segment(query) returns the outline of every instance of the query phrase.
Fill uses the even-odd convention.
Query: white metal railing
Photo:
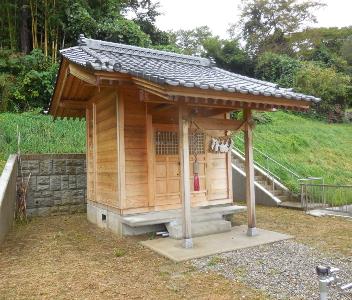
[[[320,181],[320,183],[324,184],[324,179],[321,177],[304,177],[300,175],[291,169],[257,148],[253,147],[254,156],[261,157],[260,161],[264,161],[265,166],[257,161],[259,160],[257,159],[254,160],[254,164],[263,170],[269,175],[268,178],[272,184],[273,191],[276,187],[275,180],[288,187],[292,195],[293,193],[299,194],[300,190],[300,186],[302,182],[309,183]],[[291,179],[293,186],[289,186],[274,170],[280,170],[280,173],[286,174],[286,177]],[[233,148],[244,156],[244,154],[242,150],[234,144]],[[240,142],[244,146],[244,140],[238,136],[235,136],[235,140]]]
[[[307,211],[313,209],[325,209],[331,211],[340,212],[352,216],[352,185],[344,185],[322,184],[314,184],[306,182],[301,182],[301,203],[303,208]]]

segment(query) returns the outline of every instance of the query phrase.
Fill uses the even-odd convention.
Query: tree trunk
[[[46,58],[48,55],[48,42],[49,44],[48,37],[48,5],[47,0],[44,0],[44,53]]]
[[[32,48],[38,48],[38,44],[37,27],[37,2],[32,0],[30,0],[31,19],[31,23],[32,39]]]
[[[30,52],[29,30],[28,26],[29,12],[28,10],[29,8],[26,2],[28,1],[24,0],[22,1],[21,12],[21,22],[20,33],[21,49],[22,53],[27,54]]]
[[[10,44],[10,48],[11,50],[15,50],[15,42],[14,38],[13,26],[11,18],[10,5],[9,1],[7,4],[7,14],[8,28]]]

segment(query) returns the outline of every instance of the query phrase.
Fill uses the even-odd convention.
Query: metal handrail
[[[342,185],[326,184],[308,184],[305,183],[301,185],[307,186],[322,187],[327,187],[342,188],[352,188],[352,185]]]
[[[350,215],[352,216],[352,185],[346,184],[315,184],[311,183],[301,182],[301,204],[305,211],[313,209],[321,209],[338,212]],[[339,192],[336,191],[341,191],[341,193]]]
[[[275,177],[275,179],[281,182],[281,178],[275,174],[273,173],[265,167],[258,163],[259,162],[253,161],[255,162],[253,163],[262,169],[272,177]],[[244,156],[245,155],[243,151],[242,152],[239,148],[235,147],[234,147],[240,154]],[[234,149],[232,149],[232,153],[234,153]]]
[[[264,153],[260,150],[254,147],[253,146],[253,151],[255,151],[259,153],[265,157],[273,162],[281,168],[285,170],[298,179],[302,179],[303,177],[299,175],[285,166],[280,163],[271,157]],[[237,136],[234,137],[244,144],[244,141]],[[235,148],[237,148],[236,146]]]

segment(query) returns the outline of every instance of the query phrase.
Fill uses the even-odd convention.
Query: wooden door
[[[155,125],[154,130],[155,156],[155,206],[172,205],[178,206],[181,202],[180,197],[180,161],[178,151],[178,136],[176,127],[168,125]]]
[[[228,155],[224,153],[208,153],[207,162],[207,173],[206,182],[208,190],[207,197],[208,200],[213,200],[228,199],[228,167],[226,156]]]
[[[181,204],[180,191],[181,193],[180,178],[180,160],[178,148],[178,132],[176,126],[163,124],[164,125],[154,125],[154,134],[155,168],[155,193],[154,206],[161,206],[166,205],[176,207]],[[193,205],[196,206],[207,201],[206,174],[205,135],[198,132],[196,140],[193,136],[193,133],[190,133],[190,175],[191,199]],[[197,158],[199,166],[199,173],[200,191],[194,191],[194,174],[193,170],[194,158],[194,150],[197,149],[198,153]]]

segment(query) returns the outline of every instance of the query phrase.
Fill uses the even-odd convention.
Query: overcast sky
[[[222,37],[227,37],[227,29],[231,23],[235,23],[238,19],[238,6],[241,0],[159,0],[163,14],[157,18],[157,26],[164,30],[191,29],[200,26],[206,25],[210,27],[213,33]],[[318,23],[312,26],[335,27],[339,27],[352,25],[352,0],[323,0],[328,5],[315,13],[318,19]]]

